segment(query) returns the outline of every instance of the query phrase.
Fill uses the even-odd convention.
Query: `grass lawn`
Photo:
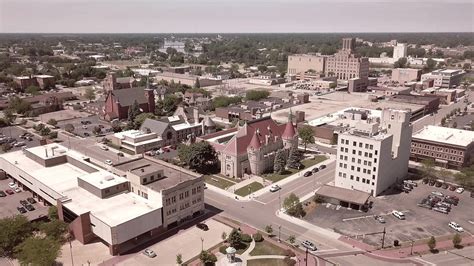
[[[239,248],[238,246],[236,249],[236,253],[240,255],[245,252],[248,248],[250,243],[240,242]]]
[[[263,241],[261,242],[256,242],[255,248],[250,252],[251,257],[252,256],[267,255],[285,255],[285,250],[267,241]]]
[[[254,260],[247,260],[247,266],[287,266],[283,259],[256,259]]]
[[[234,185],[235,184],[227,180],[213,176],[205,175],[204,178],[205,178],[205,182],[211,185],[213,185],[222,189],[225,189],[230,186]]]
[[[311,159],[300,161],[304,165],[304,169],[300,170],[294,169],[288,169],[285,174],[276,174],[274,173],[263,175],[264,178],[273,182],[277,182],[285,178],[298,172],[298,171],[302,171],[306,168],[310,167],[323,161],[327,159],[327,157],[325,156],[319,155],[314,158],[315,159]]]
[[[236,194],[243,197],[248,195],[250,192],[254,192],[264,187],[263,186],[261,183],[257,182],[253,182],[249,184],[236,190],[235,193]],[[250,190],[248,189],[251,188]]]

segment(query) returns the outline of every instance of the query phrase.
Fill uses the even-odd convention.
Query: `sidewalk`
[[[235,184],[227,188],[226,190],[232,193],[242,187],[246,186],[251,183],[256,182],[262,183],[262,177],[254,175],[251,176],[251,177]]]

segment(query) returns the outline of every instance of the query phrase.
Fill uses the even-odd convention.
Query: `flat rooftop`
[[[447,144],[458,146],[467,146],[473,142],[474,142],[474,131],[471,131],[459,129],[443,127],[428,125],[423,128],[423,129],[412,136],[412,139],[416,139]]]
[[[175,186],[183,182],[199,178],[199,175],[179,168],[171,164],[164,162],[158,162],[145,158],[141,158],[136,160],[132,160],[113,166],[121,171],[126,172],[131,172],[140,176],[141,175],[147,173],[151,173],[155,172],[159,170],[163,170],[163,174],[165,178],[160,179],[146,185],[148,187],[154,190],[159,192],[170,188]]]
[[[129,130],[120,132],[114,134],[114,136],[118,138],[123,139],[126,137],[129,138],[134,139],[139,137],[150,136],[156,135],[157,134],[153,132],[151,133],[147,133],[140,130]]]

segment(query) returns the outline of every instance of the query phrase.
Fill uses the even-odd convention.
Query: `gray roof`
[[[316,191],[316,194],[322,196],[330,198],[332,198],[351,203],[353,203],[361,205],[366,204],[370,196],[370,194],[361,191],[348,189],[327,185],[323,185],[320,189]]]
[[[145,90],[144,92],[145,87],[138,87],[134,88],[124,89],[114,90],[110,92],[115,96],[115,100],[119,102],[121,106],[131,106],[135,100],[140,104],[147,103],[148,101],[145,95]]]
[[[165,130],[169,125],[169,123],[157,120],[147,118],[143,123],[140,129],[141,130],[145,132],[146,132],[147,127],[152,132],[154,132],[161,136]]]
[[[116,82],[119,83],[130,83],[135,80],[133,77],[120,77],[116,79]]]

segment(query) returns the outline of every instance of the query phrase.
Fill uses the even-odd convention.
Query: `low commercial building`
[[[195,85],[196,79],[200,79],[199,80],[200,87],[204,87],[218,85],[222,84],[222,79],[220,79],[213,77],[195,76],[197,75],[184,74],[165,72],[161,73],[156,73],[155,78],[155,80],[159,81],[160,80],[165,80],[169,82],[174,81],[172,82],[193,86]]]
[[[161,161],[138,159],[140,166],[133,162],[124,162],[112,170],[116,174],[106,171],[91,163],[91,159],[77,152],[57,144],[51,144],[3,154],[0,157],[0,168],[22,188],[31,191],[37,200],[47,205],[57,206],[59,218],[68,223],[73,236],[83,244],[100,241],[107,245],[112,256],[121,254],[155,238],[168,229],[191,217],[202,213],[204,209],[203,198],[203,180],[202,176]],[[136,181],[135,175],[142,179]],[[139,186],[147,186],[146,190]],[[172,215],[168,212],[171,207]]]
[[[443,127],[434,126],[428,125],[420,131],[413,135],[411,146],[411,160],[420,161],[426,159],[433,159],[437,165],[447,168],[459,168],[469,166],[474,157],[474,132],[472,131]]]
[[[36,86],[43,90],[53,89],[55,86],[55,80],[54,76],[46,75],[37,75],[33,76],[23,76],[15,77],[14,80],[18,87],[23,91],[30,86]]]
[[[427,96],[432,96],[440,98],[440,103],[443,104],[449,104],[456,101],[457,93],[458,92],[454,89],[442,89],[434,87],[430,88],[428,88],[421,91],[420,94]]]
[[[405,178],[408,171],[408,163],[410,155],[410,146],[412,131],[412,126],[410,122],[411,112],[407,110],[403,110],[383,109],[380,120],[374,119],[361,120],[349,131],[339,134],[337,152],[337,161],[335,175],[335,186],[347,189],[361,191],[369,194],[373,196],[378,196],[395,183]]]
[[[159,136],[154,132],[146,132],[139,130],[126,130],[128,131],[119,132],[114,134],[111,139],[112,144],[128,150],[133,153],[137,154],[144,153],[150,150],[155,149],[162,147],[162,140],[161,136]]]
[[[303,54],[298,54],[294,55],[288,55],[288,66],[287,73],[290,75],[301,75],[305,73],[310,71],[316,73],[324,73],[325,67],[326,57],[321,55]]]
[[[283,77],[278,77],[274,74],[265,74],[257,77],[250,78],[248,79],[248,83],[252,84],[268,86],[284,83],[286,79]]]
[[[356,190],[351,190],[329,185],[324,185],[315,192],[316,196],[317,196],[325,202],[344,207],[361,210],[367,207],[368,201],[370,197],[368,193]]]
[[[434,80],[433,86],[443,88],[451,88],[459,86],[465,73],[463,70],[459,69],[439,69],[441,70],[437,70],[430,72],[432,73],[423,74],[421,77],[421,81],[430,80]]]
[[[392,70],[392,73],[391,80],[400,84],[404,84],[408,82],[417,81],[419,81],[421,77],[421,69],[405,68],[397,68]]]
[[[391,101],[411,104],[425,106],[418,110],[412,110],[412,120],[415,120],[421,117],[434,112],[439,109],[440,101],[440,97],[430,96],[412,95],[400,94],[390,96],[389,100]]]
[[[373,86],[369,86],[368,88],[368,92],[369,91],[376,94],[376,95],[383,96],[391,96],[399,94],[409,95],[412,89],[409,87],[391,87]]]

